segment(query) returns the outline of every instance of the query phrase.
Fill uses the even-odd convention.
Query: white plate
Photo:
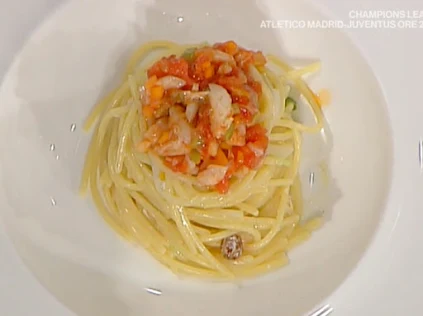
[[[173,1],[93,1],[72,1],[61,7],[35,30],[7,74],[0,92],[1,145],[2,150],[1,173],[5,196],[0,215],[17,250],[29,268],[49,291],[73,310],[81,314],[97,314],[106,315],[152,313],[189,315],[197,313],[231,315],[257,313],[300,315],[318,304],[334,291],[352,271],[365,252],[376,229],[379,233],[362,266],[331,302],[337,310],[354,311],[344,301],[353,296],[355,280],[365,275],[375,283],[383,279],[376,272],[382,269],[393,269],[386,262],[385,251],[396,246],[386,236],[407,239],[405,235],[388,235],[399,212],[398,205],[418,205],[419,195],[413,193],[419,180],[417,153],[418,133],[417,106],[412,107],[412,95],[404,96],[399,84],[384,89],[387,96],[392,128],[392,138],[383,97],[369,67],[359,52],[342,31],[260,29],[261,19],[322,19],[320,12],[302,2],[281,4],[270,0],[258,10],[254,5],[243,2],[244,14],[233,18],[229,4],[219,6],[219,1],[191,3],[187,9],[178,9]],[[135,46],[146,39],[161,38],[192,42],[204,40],[204,33],[209,41],[233,38],[248,46],[304,59],[319,58],[323,61],[323,73],[311,83],[313,87],[331,89],[334,103],[325,111],[335,140],[329,167],[342,194],[324,228],[308,243],[293,253],[290,265],[277,273],[238,288],[228,285],[206,285],[202,283],[177,280],[141,250],[135,250],[117,238],[103,222],[91,205],[78,199],[75,195],[88,137],[80,132],[81,121],[97,98],[108,89],[120,74],[124,60]],[[377,75],[387,69],[385,77],[402,74],[399,59],[389,63],[380,61]],[[384,204],[391,178],[391,140],[395,145],[392,188],[387,209]],[[146,293],[145,287],[160,288],[164,293],[159,297]],[[70,125],[77,124],[77,130],[71,133]],[[184,16],[184,22],[178,23],[177,16]],[[414,182],[404,182],[414,174]],[[397,96],[408,100],[404,105]],[[407,86],[413,88],[413,80]]]

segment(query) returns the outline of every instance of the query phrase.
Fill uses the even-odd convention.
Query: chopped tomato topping
[[[155,76],[158,78],[161,78],[168,75],[178,77],[182,79],[187,81],[191,81],[191,80],[188,74],[189,65],[187,61],[182,58],[178,58],[174,55],[168,57],[164,57],[155,63],[148,69],[147,74],[149,78]]]
[[[213,70],[214,73],[214,70],[212,64],[212,57],[211,53],[207,50],[204,50],[201,54],[196,52],[195,57],[196,55],[195,60],[192,65],[191,68],[191,74],[192,78],[198,82],[199,81],[210,78],[211,76],[208,77]]]
[[[237,89],[235,88],[241,89],[243,85],[247,83],[245,79],[240,77],[234,76],[223,76],[218,78],[217,77],[216,83],[230,90],[231,89]]]
[[[257,168],[264,157],[268,146],[267,130],[258,124],[252,125],[254,117],[259,111],[259,104],[262,93],[262,84],[251,77],[250,66],[262,67],[267,63],[263,53],[246,50],[233,41],[228,41],[210,46],[199,48],[189,48],[180,56],[171,55],[160,59],[147,70],[148,79],[141,91],[142,115],[147,125],[147,131],[137,148],[142,151],[152,151],[163,159],[165,165],[173,171],[197,177],[199,184],[213,189],[222,194],[228,193],[232,177],[242,177],[245,170]]]

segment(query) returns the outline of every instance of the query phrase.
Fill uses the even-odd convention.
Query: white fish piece
[[[213,61],[230,63],[233,64],[235,63],[235,59],[230,55],[226,53],[219,50],[214,50],[213,53]]]
[[[158,85],[162,86],[165,90],[172,89],[178,89],[186,85],[186,81],[180,78],[173,76],[166,76],[161,78],[157,81],[157,85]]]
[[[185,114],[186,114],[187,121],[191,123],[195,117],[197,113],[199,108],[199,104],[194,102],[193,103],[189,103],[186,108]]]
[[[197,178],[198,181],[200,185],[205,186],[212,186],[217,184],[224,179],[226,173],[229,167],[225,166],[215,165],[211,164],[204,170],[198,173]]]
[[[210,93],[209,94],[209,99],[212,110],[211,117],[211,130],[214,136],[219,139],[222,138],[230,126],[233,120],[232,115],[232,100],[230,95],[226,89],[219,85],[215,84],[209,84]]]

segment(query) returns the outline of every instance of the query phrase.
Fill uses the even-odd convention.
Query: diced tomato
[[[247,124],[252,122],[254,116],[246,107],[242,107],[242,105],[243,104],[239,103],[241,105],[240,108],[240,114],[235,115],[234,118],[234,122],[237,123],[247,123]]]
[[[250,169],[254,169],[258,164],[260,160],[260,157],[256,157],[256,156],[252,150],[247,146],[244,146],[240,148],[243,156],[243,163],[246,167]]]
[[[250,80],[248,83],[251,88],[259,95],[263,94],[262,93],[262,86],[260,82],[254,80]]]
[[[186,160],[184,155],[179,156],[167,157],[166,156],[165,163],[166,165],[175,172],[186,173],[188,170],[188,164]]]
[[[195,55],[195,59],[190,68],[190,74],[192,78],[198,82],[199,82],[205,79],[209,79],[211,78],[207,75],[213,65],[212,64],[212,55],[211,50],[205,49],[200,49],[196,51]],[[212,72],[215,72],[214,68]]]
[[[221,194],[226,194],[229,190],[230,178],[225,175],[224,179],[218,183],[215,187],[216,190]]]
[[[211,159],[211,163],[214,164],[223,166],[227,166],[229,162],[228,159],[221,148],[219,148],[217,152],[216,156]]]
[[[257,124],[247,128],[246,135],[246,139],[247,143],[251,143],[257,148],[264,151],[267,149],[268,145],[268,138],[266,134],[266,132],[267,132],[265,128],[258,124]]]
[[[214,81],[212,77],[211,79],[204,79],[199,82],[199,87],[200,91],[203,91],[207,89],[209,84],[213,82]]]
[[[246,105],[248,104],[250,99],[250,95],[248,91],[242,86],[236,85],[231,85],[233,86],[224,87],[227,89],[231,96],[233,101],[233,103],[237,103]]]
[[[234,167],[235,171],[239,170],[243,165],[244,167],[244,154],[242,148],[243,147],[235,146],[232,149],[232,150],[234,157]]]
[[[189,77],[189,65],[187,61],[182,58],[178,58],[174,55],[168,57],[164,57],[155,63],[148,69],[147,74],[149,78],[155,76],[159,78],[169,75],[178,77],[190,83],[192,81]]]
[[[265,128],[258,124],[252,126],[247,128],[246,135],[246,140],[249,142],[254,142],[266,136],[266,132],[267,132]]]
[[[259,164],[263,157],[264,156],[258,156],[246,145],[241,147],[235,146],[231,149],[234,156],[235,170],[239,170],[242,166],[246,166],[247,168],[252,169],[256,168]],[[247,132],[246,137],[248,142],[254,144],[258,149],[262,149],[264,153],[268,144],[268,139],[266,135],[266,130],[261,126],[257,124],[251,127],[247,128]]]

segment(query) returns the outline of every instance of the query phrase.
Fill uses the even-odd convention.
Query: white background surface
[[[423,232],[421,225],[423,215],[421,211],[423,182],[418,157],[418,142],[422,134],[423,124],[419,124],[423,113],[421,105],[421,77],[423,49],[421,42],[423,30],[395,30],[357,29],[349,32],[356,43],[361,49],[380,80],[390,107],[394,130],[398,131],[399,137],[393,142],[397,153],[395,162],[404,164],[402,173],[395,173],[393,190],[400,190],[402,198],[398,200],[390,200],[390,206],[400,211],[399,215],[389,211],[383,222],[368,255],[346,283],[327,301],[335,307],[334,315],[350,316],[355,315],[371,316],[376,315],[418,315],[423,307],[421,296],[423,256],[419,252],[423,239]],[[0,226],[0,314],[18,316],[35,315],[50,315],[65,316],[72,315],[46,291],[38,284],[16,255]],[[4,72],[13,56],[13,50],[19,49],[28,33],[40,21],[41,7],[46,4],[53,5],[59,1],[51,0],[34,0],[32,5],[26,8],[25,15],[19,9],[19,1],[6,1],[0,1],[0,17],[1,25],[11,25],[7,28],[0,27],[0,44],[5,42],[14,44],[12,51],[0,52],[0,74]],[[347,19],[349,10],[423,9],[423,3],[417,0],[366,1],[362,0],[312,0],[331,16]],[[404,138],[412,129],[414,138]],[[409,116],[409,109],[413,106],[413,115]]]

